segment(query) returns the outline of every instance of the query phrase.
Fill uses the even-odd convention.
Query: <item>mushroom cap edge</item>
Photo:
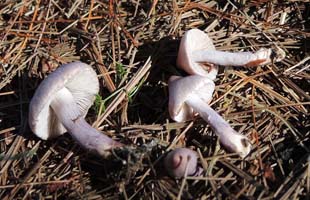
[[[188,98],[192,95],[198,95],[201,99],[207,103],[211,101],[214,89],[215,89],[215,85],[213,81],[203,76],[197,75],[191,75],[185,77],[175,76],[171,76],[168,83],[169,91],[169,111],[170,117],[174,120],[178,122],[182,122],[190,120],[194,117],[194,110],[185,103]]]
[[[215,47],[212,40],[211,39],[206,33],[198,29],[191,29],[186,32],[182,38],[180,44],[177,59],[177,66],[185,71],[190,74],[196,74],[209,77],[210,75],[201,65],[200,63],[195,62],[192,58],[192,54],[194,51],[205,50],[215,50]],[[213,80],[216,77],[212,77]]]

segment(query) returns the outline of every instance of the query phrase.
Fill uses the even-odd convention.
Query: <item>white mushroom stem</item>
[[[73,97],[71,93],[68,89],[64,88],[57,92],[56,97],[51,101],[51,106],[58,118],[67,130],[78,143],[86,149],[99,154],[100,155],[107,155],[107,150],[111,150],[114,147],[118,147],[123,145],[117,142],[105,135],[101,133],[89,125],[81,115],[79,111],[78,106],[75,102]]]
[[[202,62],[200,63],[206,62],[219,65],[228,66],[256,66],[262,64],[266,64],[272,61],[272,50],[263,48],[254,53],[248,52],[229,52],[214,50],[202,50],[196,51],[192,53],[192,59],[196,62]]]
[[[199,113],[202,118],[209,123],[209,124],[214,131],[218,136],[221,143],[227,150],[237,153],[243,158],[249,153],[251,149],[251,146],[250,142],[247,137],[238,133],[233,129],[231,127],[228,122],[227,122],[215,111],[206,103],[197,96],[196,95],[192,95],[191,97],[186,100],[186,104],[191,107],[192,107],[195,112]]]

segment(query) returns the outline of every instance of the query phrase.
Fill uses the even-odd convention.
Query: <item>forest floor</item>
[[[0,199],[219,199],[310,199],[310,113],[310,4],[302,1],[259,0],[243,1],[157,1],[134,1],[112,0],[108,1],[58,0],[0,0]],[[185,31],[195,28],[202,29],[212,38],[217,49],[227,51],[255,51],[262,47],[268,48],[276,45],[285,51],[286,57],[280,62],[258,67],[221,67],[215,81],[216,87],[211,104],[237,131],[247,136],[254,145],[251,152],[244,160],[224,150],[208,124],[198,117],[191,121],[183,123],[173,122],[168,113],[168,80],[171,75],[187,75],[175,66],[179,42]],[[28,125],[28,106],[35,90],[44,78],[62,64],[77,60],[90,64],[97,71],[100,82],[100,92],[86,118],[89,123],[109,136],[126,144],[137,147],[137,151],[129,155],[114,155],[106,159],[101,159],[84,150],[67,134],[45,142],[34,135]],[[168,176],[163,168],[162,159],[166,153],[178,147],[188,147],[199,153],[199,163],[204,169],[203,175],[176,180]]]

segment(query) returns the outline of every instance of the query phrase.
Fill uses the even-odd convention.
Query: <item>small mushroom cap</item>
[[[178,122],[182,122],[187,121],[193,119],[195,113],[192,108],[185,103],[188,98],[193,94],[197,95],[204,101],[208,103],[211,101],[213,92],[215,88],[215,85],[213,81],[205,77],[198,75],[192,75],[186,77],[174,76],[170,77],[168,85],[169,85],[169,111],[170,117],[174,120]]]
[[[181,40],[177,58],[177,66],[184,70],[185,71],[189,74],[195,74],[208,77],[209,78],[213,80],[214,80],[217,74],[217,68],[212,70],[211,74],[206,70],[204,68],[202,63],[195,62],[192,55],[195,51],[204,50],[215,50],[215,47],[212,41],[206,33],[198,29],[191,29],[185,33]]]
[[[61,66],[47,77],[38,87],[30,103],[29,112],[29,125],[32,131],[39,137],[44,140],[59,136],[67,131],[57,117],[50,105],[58,91],[64,88],[68,89],[71,92],[80,111],[81,116],[85,117],[99,90],[99,84],[96,72],[87,64],[80,62],[73,62]]]
[[[164,160],[164,164],[167,171],[169,175],[175,178],[180,178],[184,177],[186,172],[186,167],[187,169],[187,175],[194,175],[196,172],[198,168],[197,167],[197,161],[198,157],[196,152],[190,149],[186,148],[178,148],[168,153]]]

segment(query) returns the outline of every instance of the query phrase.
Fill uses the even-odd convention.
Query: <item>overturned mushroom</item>
[[[171,118],[178,122],[186,121],[192,119],[195,113],[199,113],[199,114],[204,120],[208,122],[211,127],[218,136],[221,144],[228,150],[232,152],[237,153],[243,158],[250,152],[251,148],[251,144],[247,137],[238,133],[215,111],[207,104],[211,99],[214,88],[214,83],[209,79],[202,76],[196,75],[192,75],[186,77],[172,76],[169,81],[169,111]]]
[[[218,71],[217,65],[230,66],[255,66],[260,65],[267,64],[274,61],[277,62],[282,60],[285,56],[285,52],[281,49],[279,47],[275,47],[275,49],[270,49],[262,48],[255,52],[228,52],[216,50],[211,39],[210,39],[206,33],[198,29],[191,29],[185,33],[181,40],[177,60],[177,66],[181,68],[191,75],[195,74],[207,77],[214,81]],[[204,69],[203,65],[207,65],[211,68],[208,70]]]
[[[197,160],[198,158],[197,153],[190,149],[186,148],[178,148],[168,153],[164,160],[164,165],[169,175],[175,178],[181,178],[185,176],[185,175],[194,176],[199,175],[202,171],[202,170],[197,164]]]
[[[94,70],[88,65],[81,62],[74,62],[72,63],[63,65],[47,77],[38,87],[30,103],[29,112],[29,125],[33,132],[39,137],[44,140],[58,136],[68,131],[77,142],[85,149],[103,156],[105,156],[108,150],[122,145],[101,133],[89,125],[84,118],[86,115],[88,110],[92,104],[99,89],[99,85],[97,76]]]

